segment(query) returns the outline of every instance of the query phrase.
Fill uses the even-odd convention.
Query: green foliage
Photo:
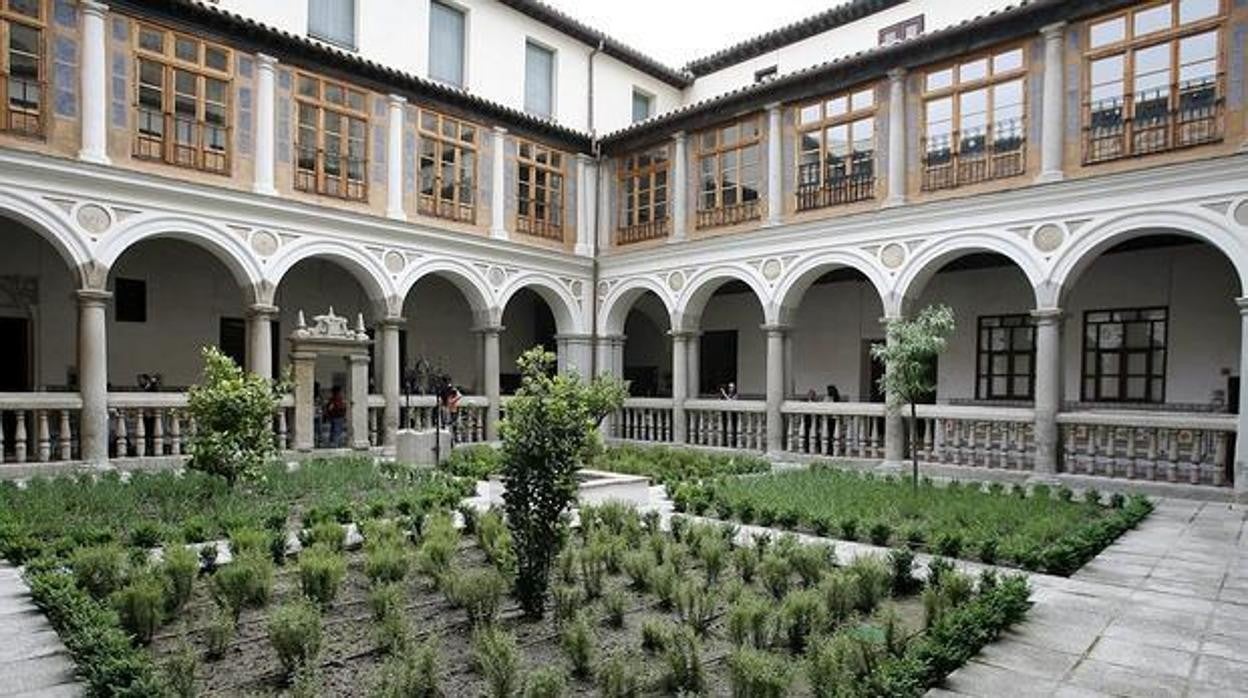
[[[475,630],[473,637],[473,657],[476,670],[485,678],[490,698],[513,698],[519,687],[520,656],[514,636],[510,633],[492,626],[486,626]]]
[[[457,605],[465,609],[469,620],[474,626],[492,624],[498,616],[501,600],[508,587],[507,581],[493,568],[485,568],[456,572],[449,576],[447,593],[452,597]]]
[[[432,580],[436,586],[440,586],[442,577],[450,568],[459,544],[460,534],[453,526],[450,516],[444,513],[438,513],[429,516],[425,522],[416,555],[416,565],[418,570]]]
[[[538,348],[524,353],[518,363],[522,377],[522,386],[510,403],[501,426],[503,453],[504,508],[512,536],[517,562],[515,593],[527,617],[540,618],[544,612],[552,563],[562,547],[561,515],[576,498],[576,472],[598,443],[596,427],[602,418],[618,409],[627,393],[622,383],[602,376],[585,385],[574,372],[551,376],[555,355]]]
[[[503,574],[509,577],[514,575],[516,560],[510,532],[501,513],[495,510],[491,509],[480,516],[477,522],[476,534],[479,545],[489,561]]]
[[[744,592],[729,608],[727,614],[728,637],[738,646],[747,646],[759,649],[766,649],[771,643],[771,633],[774,621],[772,603],[752,592]]]
[[[919,580],[913,575],[914,553],[907,549],[893,549],[888,556],[892,570],[892,594],[897,595],[906,595],[914,592],[920,585]]]
[[[595,459],[593,465],[594,469],[649,477],[657,483],[666,485],[671,489],[681,482],[705,480],[722,476],[752,474],[770,472],[771,463],[761,457],[737,453],[724,454],[661,446],[655,447],[627,445],[609,447]]]
[[[556,586],[552,594],[552,607],[555,623],[558,627],[574,618],[579,611],[584,601],[583,591],[579,587],[568,584],[561,584]]]
[[[606,658],[601,664],[597,672],[597,682],[601,695],[605,698],[639,698],[642,694],[642,677],[644,670],[636,656],[629,652],[617,652]]]
[[[372,693],[373,698],[440,698],[443,694],[441,688],[440,654],[436,637],[431,637],[424,642],[388,659],[380,670],[379,679]]]
[[[298,569],[302,594],[323,607],[329,607],[333,602],[346,575],[346,561],[341,553],[324,544],[317,544],[303,551],[299,556]]]
[[[159,524],[149,521],[144,521],[136,525],[130,532],[130,546],[145,550],[149,550],[160,546],[163,535],[163,529]]]
[[[133,636],[140,644],[148,644],[164,619],[165,599],[165,584],[162,578],[153,572],[146,571],[135,576],[129,583],[113,594],[112,603],[118,614],[122,627]]]
[[[606,613],[606,622],[610,627],[617,628],[623,628],[625,621],[627,598],[624,593],[619,590],[612,590],[603,595],[603,606]]]
[[[526,677],[522,694],[523,698],[561,698],[567,694],[567,679],[562,671],[553,667],[542,667],[532,670]]]
[[[183,639],[175,650],[167,655],[161,665],[160,670],[161,682],[171,697],[176,698],[192,698],[196,695],[195,686],[195,673],[198,666],[198,661],[193,647]]]
[[[320,612],[316,605],[305,599],[301,599],[280,606],[271,615],[268,625],[268,636],[288,679],[293,678],[297,670],[313,667],[321,649],[322,639],[322,621]]]
[[[236,559],[231,563],[222,567],[212,576],[211,589],[214,600],[223,608],[230,610],[236,618],[244,608],[258,608],[267,604],[272,589],[274,578],[274,570],[271,560],[260,554],[249,554]]]
[[[701,648],[697,637],[690,628],[679,628],[671,634],[664,656],[665,672],[663,676],[664,688],[671,694],[700,694],[706,690],[706,680],[704,667],[701,657]]]
[[[738,648],[729,655],[727,662],[733,698],[781,698],[786,695],[794,677],[794,669],[790,662],[781,656],[751,648]]]
[[[824,609],[828,623],[834,627],[848,620],[859,607],[859,587],[855,577],[847,571],[838,570],[825,576],[819,587],[819,592],[823,600]]]
[[[801,653],[805,648],[809,638],[823,623],[823,608],[819,592],[812,589],[799,589],[791,592],[784,597],[778,613],[778,625],[790,650],[795,653]]]
[[[457,446],[439,465],[439,469],[456,476],[470,478],[474,480],[486,480],[502,471],[503,462],[502,453],[499,449],[489,445]]]
[[[236,632],[236,619],[233,613],[227,609],[219,608],[213,613],[205,630],[206,654],[208,658],[215,660],[223,657]]]
[[[364,571],[372,584],[387,584],[402,581],[406,575],[410,566],[411,557],[408,553],[408,548],[402,541],[390,539],[369,540],[365,547]]]
[[[792,570],[788,561],[783,555],[775,553],[769,553],[764,555],[758,566],[758,572],[765,587],[776,600],[783,598],[788,591],[791,585]]]
[[[204,347],[203,354],[205,365],[201,383],[191,387],[188,393],[188,411],[197,428],[190,441],[187,468],[222,477],[231,487],[240,479],[255,476],[275,451],[272,429],[273,415],[279,404],[283,387],[243,370],[229,357],[214,347]]]
[[[674,627],[671,622],[651,619],[643,621],[641,632],[641,645],[643,650],[652,653],[664,652],[671,643],[671,638],[674,631]]]
[[[714,619],[717,601],[717,595],[712,588],[699,583],[691,579],[686,579],[678,584],[675,593],[675,605],[679,619],[701,637],[707,634]]]
[[[170,610],[180,610],[189,600],[193,591],[194,581],[199,571],[199,561],[195,551],[180,545],[172,545],[165,548],[159,569],[163,575],[167,586],[166,595],[167,605]]]
[[[588,620],[584,614],[578,614],[574,620],[563,628],[560,639],[561,648],[571,664],[573,674],[579,678],[585,679],[590,676],[597,649],[597,638]]]
[[[652,554],[641,550],[636,550],[624,554],[621,562],[621,566],[629,581],[630,588],[639,592],[646,592],[650,585],[651,573],[656,563]]]
[[[264,530],[248,527],[244,527],[230,531],[229,538],[230,551],[235,557],[253,553],[262,553],[267,551],[268,540],[269,536]]]
[[[126,571],[126,558],[124,550],[114,542],[77,549],[73,554],[70,564],[78,585],[97,599],[105,599],[124,583]]]
[[[331,520],[323,520],[314,524],[309,528],[302,532],[301,541],[304,547],[325,546],[337,551],[343,550],[346,538],[346,530],[341,523]]]

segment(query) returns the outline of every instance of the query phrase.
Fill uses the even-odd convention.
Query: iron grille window
[[[298,120],[296,142],[295,189],[351,200],[367,200],[366,163],[368,119],[365,93],[335,81],[300,73],[297,78],[296,105]]]
[[[541,145],[520,140],[518,152],[517,230],[522,233],[555,240],[563,240],[563,225],[564,181],[563,166],[566,159],[562,153]]]
[[[625,244],[666,236],[669,216],[668,183],[670,159],[667,146],[661,146],[623,158],[618,175],[620,196],[620,204],[617,243]]]
[[[885,46],[917,37],[924,32],[924,15],[919,15],[881,29],[878,34],[879,45]]]
[[[985,316],[978,317],[976,400],[1032,400],[1034,395],[1035,369],[1035,328],[1031,316],[1024,314]]]
[[[1082,385],[1081,392],[1083,401],[1161,403],[1165,401],[1165,381],[1168,329],[1168,309],[1163,307],[1087,311],[1084,316]]]
[[[1089,93],[1084,110],[1084,162],[1089,164],[1220,141],[1223,135],[1225,94],[1220,62],[1223,16],[1220,0],[1180,0],[1138,7],[1092,21],[1088,26],[1088,42],[1085,63]]]
[[[232,94],[231,51],[227,48],[186,35],[147,25],[140,25],[136,33],[137,115],[134,148],[135,157],[216,173],[227,173],[230,168],[230,103]]]
[[[801,211],[871,199],[875,197],[875,95],[871,87],[831,97],[802,107],[798,110],[799,146],[798,163],[797,210]]]
[[[475,222],[476,205],[475,193],[477,158],[477,136],[479,129],[476,125],[422,109],[419,118],[418,212],[426,215],[471,223]]]
[[[0,94],[4,95],[0,107],[0,130],[25,136],[40,137],[44,135],[45,90],[44,29],[44,9],[42,0],[0,0],[0,62]]]
[[[760,185],[761,117],[753,116],[737,123],[703,132],[698,138],[699,193],[698,201],[697,226],[701,228],[735,224],[761,218],[759,190]]]
[[[1025,55],[1021,48],[1009,48],[974,58],[964,59],[953,65],[926,72],[924,89],[925,127],[923,154],[922,188],[926,191],[952,188],[1022,174],[1025,170]]]

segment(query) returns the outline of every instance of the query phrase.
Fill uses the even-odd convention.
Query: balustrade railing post
[[[62,408],[59,412],[58,441],[59,457],[61,461],[68,461],[73,459],[72,443],[73,444],[71,427],[70,410]],[[2,450],[3,438],[0,433],[0,450]]]

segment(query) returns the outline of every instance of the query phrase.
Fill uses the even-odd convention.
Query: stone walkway
[[[1248,696],[1248,507],[1164,499],[1139,528],[1126,534],[1070,579],[1033,575],[1034,603],[1026,621],[983,651],[928,696],[1025,697],[1033,696],[1094,697],[1109,696]]]
[[[54,698],[83,695],[81,687],[75,680],[72,661],[65,648],[46,618],[33,604],[28,588],[15,568],[0,560],[0,697],[9,698],[43,697]]]

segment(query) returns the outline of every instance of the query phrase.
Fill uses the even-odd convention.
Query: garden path
[[[64,646],[46,618],[32,602],[29,589],[15,568],[0,560],[0,697],[9,698],[25,697],[56,698],[82,695],[82,688],[75,680],[72,661]]]

